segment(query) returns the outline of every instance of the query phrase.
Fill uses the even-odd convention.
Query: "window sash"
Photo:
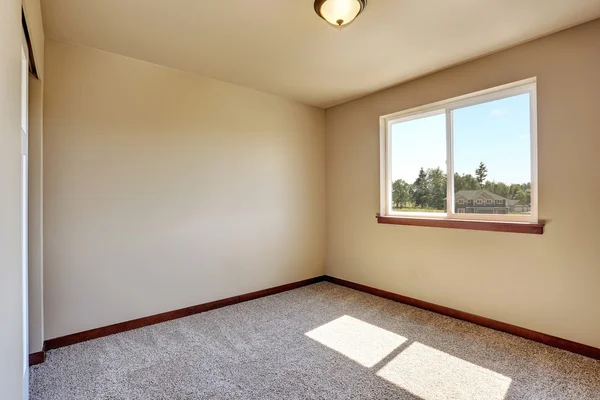
[[[520,222],[538,222],[537,119],[536,77],[520,81],[430,104],[380,117],[380,148],[381,166],[380,182],[381,186],[380,209],[380,215],[408,217],[413,218],[509,221]],[[455,209],[454,188],[454,150],[453,111],[458,109],[528,93],[529,94],[530,128],[531,196],[531,215],[495,214],[473,214],[457,213]],[[392,168],[391,149],[391,128],[394,124],[446,113],[446,142],[447,160],[446,164],[447,184],[446,213],[395,212],[392,208],[391,172]]]

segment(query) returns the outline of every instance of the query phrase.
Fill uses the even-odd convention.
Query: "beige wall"
[[[112,54],[49,40],[46,44],[44,106],[44,273],[45,335],[46,339],[317,276],[324,274],[325,208],[324,111],[274,96]]]
[[[0,336],[0,398],[22,400],[23,360],[23,316],[22,307],[23,287],[22,283],[21,176],[21,45],[22,41],[21,16],[21,0],[6,0],[0,2],[0,191]]]
[[[327,150],[327,274],[502,321],[600,348],[600,215],[597,211],[600,200],[600,129],[599,118],[600,92],[600,19],[588,24],[419,79],[328,110],[326,114]],[[379,116],[530,77],[538,77],[539,191],[540,218],[547,221],[546,231],[542,236],[402,226],[377,225],[375,215],[379,209]]]

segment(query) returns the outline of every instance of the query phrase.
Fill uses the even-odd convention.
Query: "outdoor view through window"
[[[531,156],[530,93],[522,93],[512,96],[452,109],[448,114],[443,107],[438,111],[428,112],[414,119],[406,119],[391,123],[389,131],[389,182],[391,186],[391,212],[445,213],[447,208],[447,170],[453,171],[454,182],[452,212],[459,214],[478,214],[531,215]],[[451,126],[453,151],[447,168],[447,118],[451,118]]]

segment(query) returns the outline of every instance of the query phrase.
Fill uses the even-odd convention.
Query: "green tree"
[[[427,174],[427,186],[426,207],[433,209],[444,209],[445,205],[447,182],[446,174],[439,168],[428,169]]]
[[[423,168],[421,168],[418,177],[412,185],[411,191],[412,197],[414,202],[417,207],[425,207],[427,204],[428,191],[427,182],[427,175]]]
[[[395,207],[411,205],[420,208],[441,210],[445,208],[447,191],[447,176],[440,168],[428,169],[421,168],[418,176],[412,186],[401,180],[394,181],[392,197]],[[486,165],[481,162],[474,175],[454,173],[454,185],[455,193],[464,190],[479,190],[483,189],[508,199],[518,200],[524,205],[531,205],[531,183],[515,184],[507,184],[503,182],[491,181],[486,180],[488,171]]]
[[[487,190],[498,195],[507,198],[511,198],[509,197],[510,193],[509,186],[502,182],[490,181],[486,181],[483,187],[483,189]]]
[[[400,178],[392,183],[392,202],[395,208],[404,208],[411,199],[411,185]]]
[[[523,187],[519,184],[511,184],[509,188],[509,194],[508,198],[511,199],[517,199],[517,194],[522,188]]]
[[[457,173],[455,173],[454,178],[454,187],[456,192],[463,190],[476,190],[480,189],[479,183],[478,183],[477,179],[470,174],[466,174],[460,175]]]
[[[477,179],[478,182],[481,188],[483,185],[487,177],[487,172],[488,172],[487,168],[483,162],[480,162],[479,166],[476,170],[475,172]]]
[[[516,193],[516,197],[522,205],[530,205],[531,203],[531,192],[530,188],[524,187],[524,185],[522,185],[521,189]]]

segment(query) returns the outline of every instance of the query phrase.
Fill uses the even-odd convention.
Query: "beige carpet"
[[[319,284],[177,320],[50,351],[44,364],[31,368],[31,400],[114,399],[419,399],[425,400],[470,399],[492,400],[515,399],[600,399],[600,362],[564,351],[328,283]]]

